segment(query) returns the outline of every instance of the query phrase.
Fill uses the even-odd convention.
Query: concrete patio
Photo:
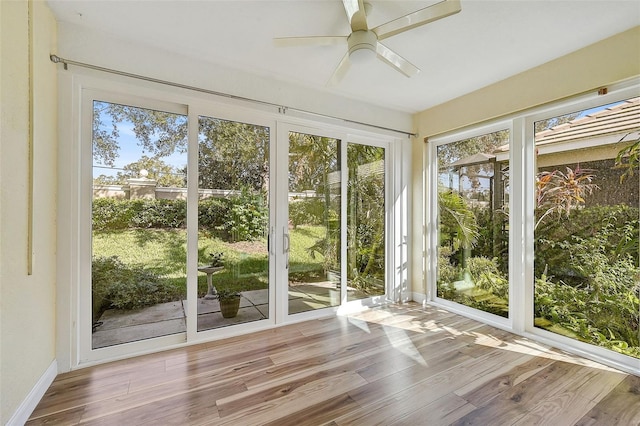
[[[111,309],[104,312],[99,321],[101,324],[95,328],[92,337],[92,345],[94,349],[130,342],[184,332],[186,331],[186,301],[182,300],[160,304],[137,310],[121,310]],[[240,308],[235,318],[222,318],[218,300],[198,298],[198,305],[197,328],[201,331],[237,324],[267,319],[269,314],[268,297],[268,289],[242,292]],[[328,307],[339,303],[334,292],[332,283],[315,283],[311,285],[305,284],[289,287],[289,313],[296,313]],[[350,298],[355,296],[354,291],[349,288]]]

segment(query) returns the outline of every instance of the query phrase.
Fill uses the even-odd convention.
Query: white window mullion
[[[275,296],[276,300],[275,307],[275,321],[279,324],[284,323],[288,314],[288,273],[284,251],[284,241],[285,235],[288,231],[288,173],[289,129],[286,124],[279,122],[276,125],[277,142],[275,148],[275,163],[273,168],[275,171],[274,175],[277,188],[275,188],[276,193],[275,200],[276,205],[275,212],[275,221],[274,230],[271,236],[271,253],[274,253],[275,259]]]
[[[436,153],[436,146],[432,143],[427,143],[425,150],[425,184],[426,194],[424,195],[425,201],[425,206],[424,221],[426,244],[427,249],[425,252],[425,274],[426,302],[430,302],[434,301],[437,295],[436,282],[437,284],[437,267],[438,229],[437,224],[438,220],[437,209],[437,167],[434,166],[434,158],[437,158]]]
[[[509,195],[509,296],[509,317],[513,331],[523,332],[527,314],[525,306],[525,295],[528,283],[525,278],[524,266],[525,254],[525,244],[529,241],[526,237],[526,228],[522,225],[525,212],[526,200],[530,198],[527,189],[519,190],[527,185],[529,171],[525,164],[526,137],[523,130],[523,120],[519,118],[512,121],[510,132],[509,184],[510,188]]]
[[[396,245],[398,249],[398,255],[394,267],[397,272],[398,286],[400,292],[396,298],[397,301],[406,302],[412,300],[411,289],[408,272],[409,271],[408,260],[408,245],[409,237],[408,230],[409,194],[409,174],[411,162],[411,141],[408,139],[396,142],[399,152],[398,159],[394,164],[396,170],[395,173],[398,178],[398,191],[395,198],[397,199],[400,205],[399,214],[395,219],[398,227],[398,231]]]
[[[343,137],[340,143],[340,174],[341,178],[340,183],[341,188],[340,223],[340,252],[341,278],[340,295],[341,305],[347,302],[347,298],[348,270],[347,266],[348,262],[347,253],[347,241],[348,195],[348,181],[349,177],[348,158],[347,152],[348,148],[348,137]]]
[[[401,239],[402,233],[402,226],[401,222],[402,214],[402,177],[401,173],[402,169],[401,165],[403,160],[402,155],[402,148],[400,144],[395,143],[389,153],[391,158],[389,162],[395,166],[391,171],[392,183],[390,187],[392,202],[389,210],[390,216],[389,237],[391,241],[390,248],[391,255],[389,260],[390,278],[391,285],[388,294],[387,299],[393,302],[401,302],[403,289],[402,274],[398,267],[401,263],[402,259]]]
[[[198,191],[198,155],[199,151],[198,146],[198,136],[199,130],[198,115],[191,109],[189,109],[188,118],[188,146],[187,189],[187,302],[186,308],[187,330],[187,340],[191,340],[195,338],[197,334],[197,317],[198,265],[198,200],[199,196]]]

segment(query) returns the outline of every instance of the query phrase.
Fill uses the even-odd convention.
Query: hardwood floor
[[[559,351],[437,308],[409,304],[374,309],[354,316],[315,320],[243,336],[106,364],[59,375],[35,410],[27,424],[164,425],[497,425],[640,425],[640,378]]]

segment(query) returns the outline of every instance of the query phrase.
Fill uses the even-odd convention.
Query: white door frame
[[[92,70],[77,70],[72,73],[59,73],[60,108],[59,121],[59,166],[60,170],[58,206],[58,244],[59,248],[57,306],[58,317],[57,334],[57,351],[58,371],[62,372],[99,363],[264,329],[287,323],[364,307],[389,300],[400,300],[403,286],[407,286],[407,278],[394,266],[405,263],[407,230],[407,189],[410,159],[410,141],[400,139],[396,133],[316,117],[297,117],[275,112],[266,107],[235,100],[166,87],[153,83],[136,81],[125,77],[111,76]],[[91,346],[91,306],[90,281],[91,269],[92,129],[92,101],[94,97],[105,101],[186,114],[189,119],[189,182],[196,181],[197,148],[197,115],[204,115],[270,127],[270,267],[269,319],[226,328],[197,332],[195,293],[197,285],[197,229],[188,227],[187,260],[187,332],[93,350]],[[287,316],[278,307],[287,305],[288,280],[284,273],[284,257],[280,255],[288,213],[282,206],[288,206],[288,133],[289,129],[341,139],[345,147],[347,143],[361,143],[384,147],[386,154],[387,295],[376,299],[345,303],[333,309]],[[197,187],[192,185],[188,187],[188,224],[197,220]],[[346,192],[346,169],[343,178],[343,191]],[[342,149],[343,164],[346,164],[346,150]],[[344,221],[341,234],[346,235]],[[394,195],[399,191],[405,194],[400,197]],[[343,281],[347,273],[343,266]]]

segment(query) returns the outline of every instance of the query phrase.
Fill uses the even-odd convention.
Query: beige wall
[[[458,98],[419,113],[415,117],[420,139],[519,111],[592,90],[639,75],[640,71],[640,26],[639,26],[545,64]]]
[[[0,1],[0,145],[0,402],[0,425],[8,422],[55,359],[56,219],[56,186],[57,116],[56,67],[48,60],[49,53],[54,51],[56,39],[56,23],[46,4],[40,1],[33,1],[34,136],[33,269],[33,275],[27,275],[28,181],[29,160],[28,149],[29,119],[28,3],[24,1]]]
[[[415,115],[414,120],[419,135],[414,141],[412,148],[412,208],[410,222],[414,231],[411,248],[411,276],[414,292],[424,293],[423,252],[422,247],[424,236],[417,233],[423,229],[424,203],[423,170],[424,138],[450,131],[586,92],[640,75],[640,26],[639,26],[562,57],[466,95],[429,109]]]

